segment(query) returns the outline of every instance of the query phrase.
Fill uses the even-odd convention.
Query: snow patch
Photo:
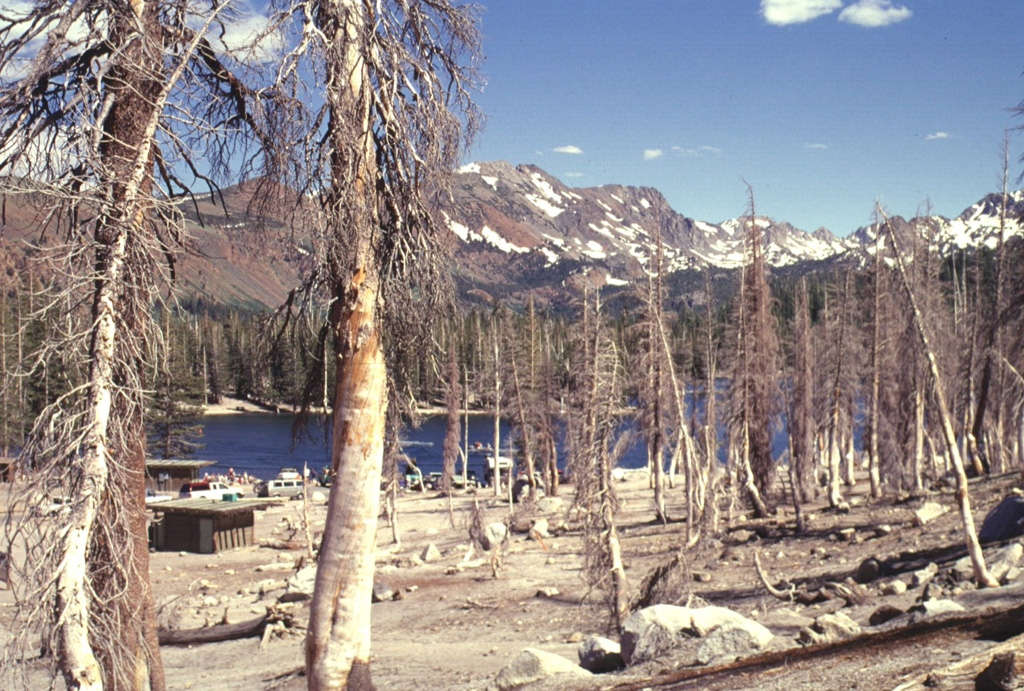
[[[546,199],[534,194],[526,194],[525,199],[552,218],[555,218],[565,211],[565,209],[554,205]],[[556,195],[557,200],[561,198]]]
[[[482,180],[496,191],[497,191],[497,182],[498,178],[494,176],[481,175]]]
[[[481,169],[479,163],[472,162],[462,166],[458,170],[459,173],[480,173]]]
[[[530,251],[529,248],[520,247],[510,242],[488,227],[484,226],[481,231],[481,235],[484,240],[499,250],[508,253],[514,252],[517,253],[525,253]]]
[[[640,201],[640,205],[645,209],[649,209],[651,205],[651,203],[645,198],[641,198]]]
[[[611,193],[610,197],[621,205],[625,205],[625,203],[622,199],[617,196]]]
[[[543,177],[540,173],[535,172],[531,174],[531,179],[535,186],[540,190],[544,197],[554,202],[559,202],[562,198],[554,189],[548,180]]]

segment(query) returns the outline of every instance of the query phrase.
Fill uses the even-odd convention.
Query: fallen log
[[[681,688],[684,682],[700,680],[697,684],[741,672],[748,682],[758,673],[782,669],[802,661],[819,660],[843,651],[868,650],[890,651],[894,644],[906,642],[936,634],[941,631],[956,630],[968,631],[986,638],[1012,630],[1019,634],[1024,618],[1024,604],[1008,609],[987,608],[975,611],[953,612],[921,620],[909,625],[883,626],[876,630],[838,641],[782,650],[774,650],[712,667],[686,668],[649,677],[640,682],[627,681],[609,688],[615,691],[638,691],[657,688]]]
[[[254,637],[261,637],[270,619],[270,615],[264,615],[251,620],[234,624],[219,624],[214,626],[192,629],[170,630],[162,630],[158,632],[158,641],[161,646],[179,646],[210,643]]]
[[[1024,652],[1024,634],[1020,634],[988,649],[959,661],[943,669],[917,675],[895,687],[894,691],[919,691],[941,685],[958,683],[964,685],[970,684],[986,671],[996,657],[1009,654],[1010,671],[1014,672],[1014,666],[1024,672],[1022,665],[1024,658],[1018,663],[1013,656],[1016,653]]]

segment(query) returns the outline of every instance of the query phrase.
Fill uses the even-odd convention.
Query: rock
[[[910,588],[916,588],[925,585],[931,581],[938,572],[938,566],[933,562],[928,564],[925,568],[915,571],[912,574]]]
[[[548,530],[548,520],[545,518],[537,518],[532,521],[531,527],[529,534],[531,538],[545,538],[550,537]]]
[[[1020,579],[1021,575],[1024,574],[1024,569],[1017,567],[1011,567],[1007,572],[1002,581],[1005,585],[1006,584],[1012,583]]]
[[[510,691],[544,679],[564,675],[572,677],[590,677],[591,673],[570,661],[558,655],[534,648],[526,648],[499,672],[495,680],[496,687],[501,691]]]
[[[693,571],[692,576],[694,581],[700,583],[709,583],[712,581],[712,577],[710,573],[701,571]]]
[[[899,595],[905,593],[907,590],[907,585],[901,580],[898,579],[884,584],[880,588],[881,595]]]
[[[814,629],[821,633],[832,640],[839,640],[843,638],[851,637],[861,633],[861,627],[847,615],[841,612],[826,614],[820,616],[815,620]]]
[[[436,561],[440,559],[442,555],[436,545],[431,542],[423,551],[420,556],[420,559],[425,563]]]
[[[307,565],[294,574],[287,582],[284,594],[280,596],[279,601],[284,602],[296,602],[306,600],[312,597],[315,584],[317,565]]]
[[[624,623],[621,641],[623,660],[629,665],[656,658],[674,648],[684,637],[705,636],[724,625],[750,626],[755,636],[763,636],[766,628],[727,608],[713,606],[694,608],[660,604],[634,612]]]
[[[578,649],[578,657],[582,668],[595,674],[602,674],[616,671],[626,667],[621,655],[621,649],[619,643],[600,636],[590,635],[582,642]]]
[[[910,611],[918,616],[914,618],[929,617],[952,612],[961,612],[966,610],[961,604],[949,599],[935,599],[926,601],[912,607]]]
[[[1003,582],[1007,574],[1013,569],[1019,566],[1024,558],[1024,546],[1020,542],[1009,545],[997,554],[991,562],[989,567],[990,573],[997,581]]]
[[[925,502],[919,509],[914,512],[914,518],[916,526],[923,526],[941,516],[949,510],[947,506],[934,502]]]
[[[719,661],[725,661],[752,654],[764,649],[774,637],[770,630],[756,622],[747,620],[745,624],[733,623],[727,624],[717,628],[707,635],[697,651],[697,662],[705,665]]]
[[[383,581],[376,581],[375,579],[373,586],[371,596],[371,602],[376,603],[390,601],[396,599],[396,595],[400,595],[400,592],[398,593],[387,583]]]
[[[1005,498],[986,515],[978,536],[981,543],[1009,540],[1024,534],[1024,496],[1016,492]]]
[[[494,522],[489,524],[485,527],[482,542],[482,546],[484,550],[492,550],[500,546],[507,536],[507,528],[505,524],[501,522]]]
[[[535,597],[540,598],[552,598],[557,596],[561,593],[557,588],[552,586],[542,587],[536,592]]]
[[[288,557],[289,561],[287,562],[274,562],[258,566],[254,569],[258,572],[267,572],[290,571],[294,570],[295,566],[294,560]]]
[[[876,538],[880,538],[885,537],[891,534],[893,531],[892,525],[885,524],[874,527],[874,534]]]
[[[578,643],[582,642],[585,638],[584,633],[577,631],[575,631],[567,637],[565,643]]]
[[[881,606],[874,611],[869,617],[868,623],[872,626],[878,626],[904,614],[902,610],[891,605],[886,604]]]
[[[744,544],[750,541],[754,534],[752,531],[744,529],[739,529],[731,532],[730,536],[733,542],[737,544]]]
[[[943,588],[937,583],[933,581],[929,583],[925,586],[921,595],[921,600],[924,602],[944,599],[943,598],[945,594]]]
[[[327,493],[322,490],[314,490],[308,493],[308,497],[310,502],[315,505],[322,505],[327,503],[328,497]]]
[[[838,536],[840,541],[848,542],[852,542],[856,536],[856,528],[845,528],[838,531]]]
[[[969,556],[965,556],[955,562],[951,569],[951,573],[956,581],[968,581],[972,579],[974,575],[973,566]]]
[[[553,497],[548,496],[540,498],[536,503],[536,508],[539,513],[549,514],[550,513],[556,513],[562,510],[563,506],[563,499],[559,497]]]
[[[660,604],[639,610],[630,615],[624,624],[622,633],[620,637],[622,658],[627,665],[653,659],[673,648],[678,642],[692,628],[692,609],[685,607]]]
[[[873,557],[866,559],[859,565],[855,578],[856,582],[863,584],[869,583],[874,581],[881,575],[882,565],[880,561]]]

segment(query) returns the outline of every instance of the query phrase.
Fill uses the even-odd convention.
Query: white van
[[[303,491],[303,479],[287,479],[277,478],[266,483],[260,486],[258,493],[258,497],[293,497],[301,495]]]

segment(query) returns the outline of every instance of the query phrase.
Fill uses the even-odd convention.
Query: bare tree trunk
[[[907,277],[903,261],[894,232],[883,211],[884,224],[893,244],[893,252],[898,270],[903,282],[912,310],[914,322],[928,366],[931,377],[940,418],[940,425],[954,470],[957,488],[957,497],[966,542],[974,571],[975,580],[980,587],[998,587],[998,583],[991,575],[986,566],[983,553],[977,537],[969,499],[967,478],[957,445],[952,421],[945,398],[942,381],[934,353],[930,345],[916,300]]]
[[[330,37],[340,54],[328,67],[327,100],[331,108],[327,135],[332,138],[331,177],[335,188],[328,193],[329,233],[351,233],[350,255],[339,259],[346,264],[332,266],[335,300],[329,313],[337,361],[332,438],[332,481],[305,646],[306,672],[310,691],[372,688],[370,669],[370,609],[388,394],[387,373],[377,311],[380,294],[380,275],[373,243],[376,220],[371,206],[343,209],[340,195],[353,192],[340,186],[353,184],[349,172],[354,170],[355,194],[365,199],[370,195],[376,158],[371,121],[372,96],[369,69],[361,51],[369,19],[359,0],[334,0],[321,20],[335,35]]]
[[[881,372],[881,364],[880,359],[882,346],[881,321],[881,290],[883,241],[881,232],[876,232],[876,238],[874,262],[874,293],[873,298],[874,310],[872,328],[871,355],[871,385],[868,430],[869,434],[868,445],[870,494],[873,499],[881,498],[881,489],[878,428],[880,420],[879,411],[879,395]]]
[[[367,244],[360,251],[359,270],[342,294],[349,298],[335,307],[332,322],[338,347],[339,367],[335,389],[332,443],[332,483],[305,648],[307,674],[310,690],[371,688],[369,660],[370,648],[370,610],[374,563],[373,559],[377,521],[387,401],[387,374],[375,313],[379,281]]]

